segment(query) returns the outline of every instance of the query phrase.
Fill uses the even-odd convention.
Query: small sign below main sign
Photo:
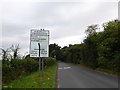
[[[30,33],[30,57],[39,57],[39,48],[38,43],[40,43],[40,57],[49,57],[49,31],[47,30],[38,30],[32,29]]]

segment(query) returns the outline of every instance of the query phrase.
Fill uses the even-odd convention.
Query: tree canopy
[[[93,68],[95,68],[99,67],[108,69],[116,71],[120,71],[120,66],[119,68],[120,60],[120,22],[119,24],[118,20],[113,20],[115,21],[110,21],[106,23],[103,24],[103,29],[105,29],[101,32],[97,32],[95,31],[99,29],[98,25],[92,25],[88,26],[86,30],[85,31],[87,35],[86,39],[84,39],[84,42],[80,44],[74,45],[70,45],[69,47],[65,47],[61,49],[61,60],[66,62],[77,63],[82,63]]]

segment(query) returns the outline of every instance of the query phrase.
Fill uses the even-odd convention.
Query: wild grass
[[[57,74],[57,64],[54,65],[49,67],[44,70],[44,72],[43,76],[41,71],[39,76],[38,72],[31,73],[30,75],[20,77],[19,80],[16,80],[8,84],[3,85],[3,88],[56,88],[56,84]]]

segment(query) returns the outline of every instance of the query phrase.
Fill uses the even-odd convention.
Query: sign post
[[[42,63],[42,77],[44,74],[44,62],[42,58],[41,57]]]
[[[41,66],[40,68],[41,64],[40,55],[40,43],[38,43],[39,51],[39,74],[40,76],[40,72]]]
[[[30,33],[30,57],[39,57],[39,74],[40,76],[40,71],[42,67],[42,74],[43,76],[44,68],[43,70],[44,66],[44,62],[42,58],[44,57],[48,57],[49,55],[49,31],[47,30],[40,30],[32,29]],[[42,66],[41,64],[42,62]]]

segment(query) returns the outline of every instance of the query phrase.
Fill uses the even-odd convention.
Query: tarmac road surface
[[[79,66],[78,66],[71,64],[60,62],[59,61],[58,70],[58,88],[118,88],[118,77],[112,76],[105,74],[104,74],[100,72],[95,71],[88,68],[83,67]]]

